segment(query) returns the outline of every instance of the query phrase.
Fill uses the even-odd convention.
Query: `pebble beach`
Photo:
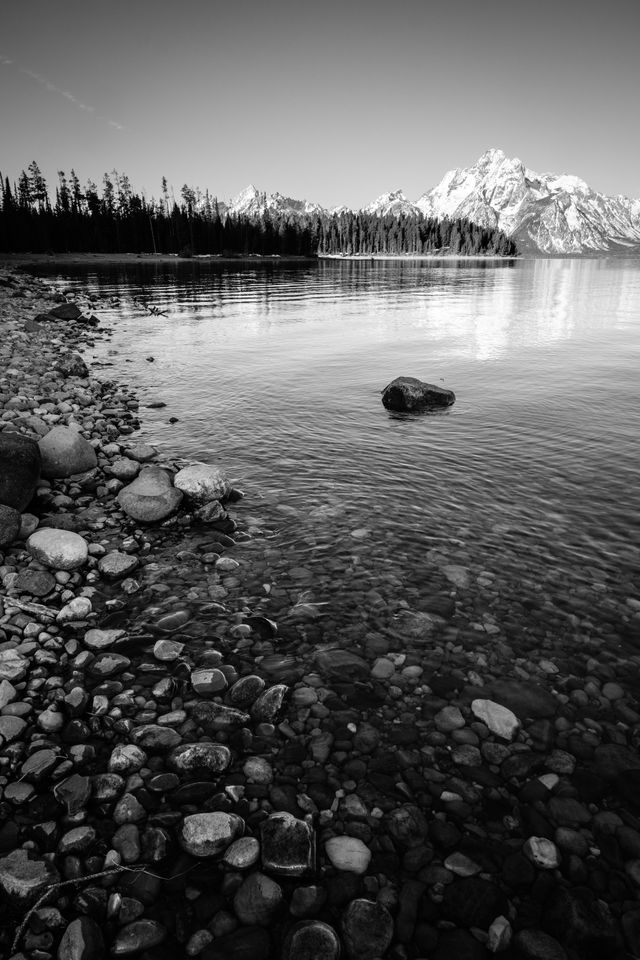
[[[310,575],[302,568],[289,569],[284,622],[274,619],[272,601],[284,592],[276,574],[288,563],[252,514],[250,499],[226,477],[224,463],[192,464],[162,457],[138,436],[143,412],[123,369],[93,369],[86,358],[97,338],[108,338],[96,298],[69,299],[24,271],[0,268],[0,956],[20,960],[98,960],[111,956],[216,960],[430,960],[632,960],[640,954],[640,593],[632,578],[613,597],[597,582],[573,602],[553,636],[513,629],[517,643],[486,618],[480,628],[464,605],[471,574],[461,562],[439,570],[411,610],[397,600],[393,575],[376,590],[355,578],[345,583],[371,611],[382,610],[379,627],[348,624],[352,642],[327,643],[317,624],[333,615],[304,598]],[[590,625],[590,604],[612,625],[606,636]],[[522,608],[513,618],[535,618],[536,611]],[[491,577],[480,575],[480,588],[492,591]]]

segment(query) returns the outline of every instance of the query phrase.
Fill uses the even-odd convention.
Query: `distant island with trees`
[[[83,188],[74,170],[68,176],[60,170],[53,198],[38,164],[33,161],[14,183],[0,174],[2,189],[0,216],[0,252],[49,254],[84,253],[119,254],[123,253],[229,256],[286,256],[314,258],[318,256],[489,256],[512,257],[519,255],[515,243],[502,231],[479,226],[466,219],[440,220],[419,215],[399,215],[349,211],[308,213],[268,210],[255,217],[230,212],[207,192],[183,185],[179,199],[169,192],[166,177],[162,181],[160,198],[156,199],[134,192],[128,177],[115,171],[104,175],[101,190],[89,179]]]

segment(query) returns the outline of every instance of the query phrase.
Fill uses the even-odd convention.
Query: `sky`
[[[527,4],[517,0],[384,0],[171,0],[28,0],[3,0],[0,35],[0,171],[12,180],[35,159],[52,187],[60,169],[100,183],[106,170],[127,173],[135,189],[157,197],[163,175],[178,193],[184,182],[227,200],[251,183],[260,189],[329,205],[364,206],[384,192],[401,188],[412,201],[438,182],[449,168],[470,166],[488,147],[498,147],[536,171],[576,174],[600,192],[640,197],[640,131],[638,100],[640,89],[640,4],[635,0],[536,0]]]

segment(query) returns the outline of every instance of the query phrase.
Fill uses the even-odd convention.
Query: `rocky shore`
[[[326,643],[331,623],[304,595],[310,571],[295,566],[274,583],[279,563],[219,464],[161,463],[153,448],[137,440],[138,400],[126,385],[94,376],[81,356],[104,331],[89,298],[72,303],[29,275],[0,270],[0,955],[15,960],[97,960],[109,956],[219,960],[486,960],[494,953],[508,960],[609,960],[640,957],[640,656],[640,596],[632,592],[609,616],[611,635],[588,629],[582,597],[567,618],[567,632],[583,628],[582,641],[570,649],[561,622],[554,636],[512,644],[488,615],[474,621],[460,600],[470,572],[455,563],[438,571],[421,608],[392,599],[402,586],[388,577],[388,598],[364,583],[349,584],[368,610],[389,610],[383,626],[334,624],[342,642]],[[268,615],[274,597],[288,610],[284,625]],[[594,591],[588,602],[609,610],[605,591]]]

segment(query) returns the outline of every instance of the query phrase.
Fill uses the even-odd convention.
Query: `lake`
[[[637,649],[637,586],[640,569],[640,399],[640,263],[630,259],[516,261],[259,263],[230,265],[202,263],[57,268],[60,286],[110,301],[97,312],[113,335],[96,346],[92,358],[105,365],[103,373],[134,384],[141,401],[142,435],[168,457],[207,461],[223,466],[246,497],[235,514],[248,539],[237,548],[245,569],[237,601],[251,591],[271,617],[286,617],[296,603],[310,601],[323,614],[309,634],[296,626],[295,642],[360,644],[375,631],[392,635],[405,614],[420,612],[434,617],[434,642],[508,641],[522,657],[551,645],[569,652],[572,644],[589,640],[610,649]],[[396,416],[383,409],[380,392],[389,381],[404,374],[452,388],[457,402],[443,412]],[[145,408],[162,400],[163,409]]]

